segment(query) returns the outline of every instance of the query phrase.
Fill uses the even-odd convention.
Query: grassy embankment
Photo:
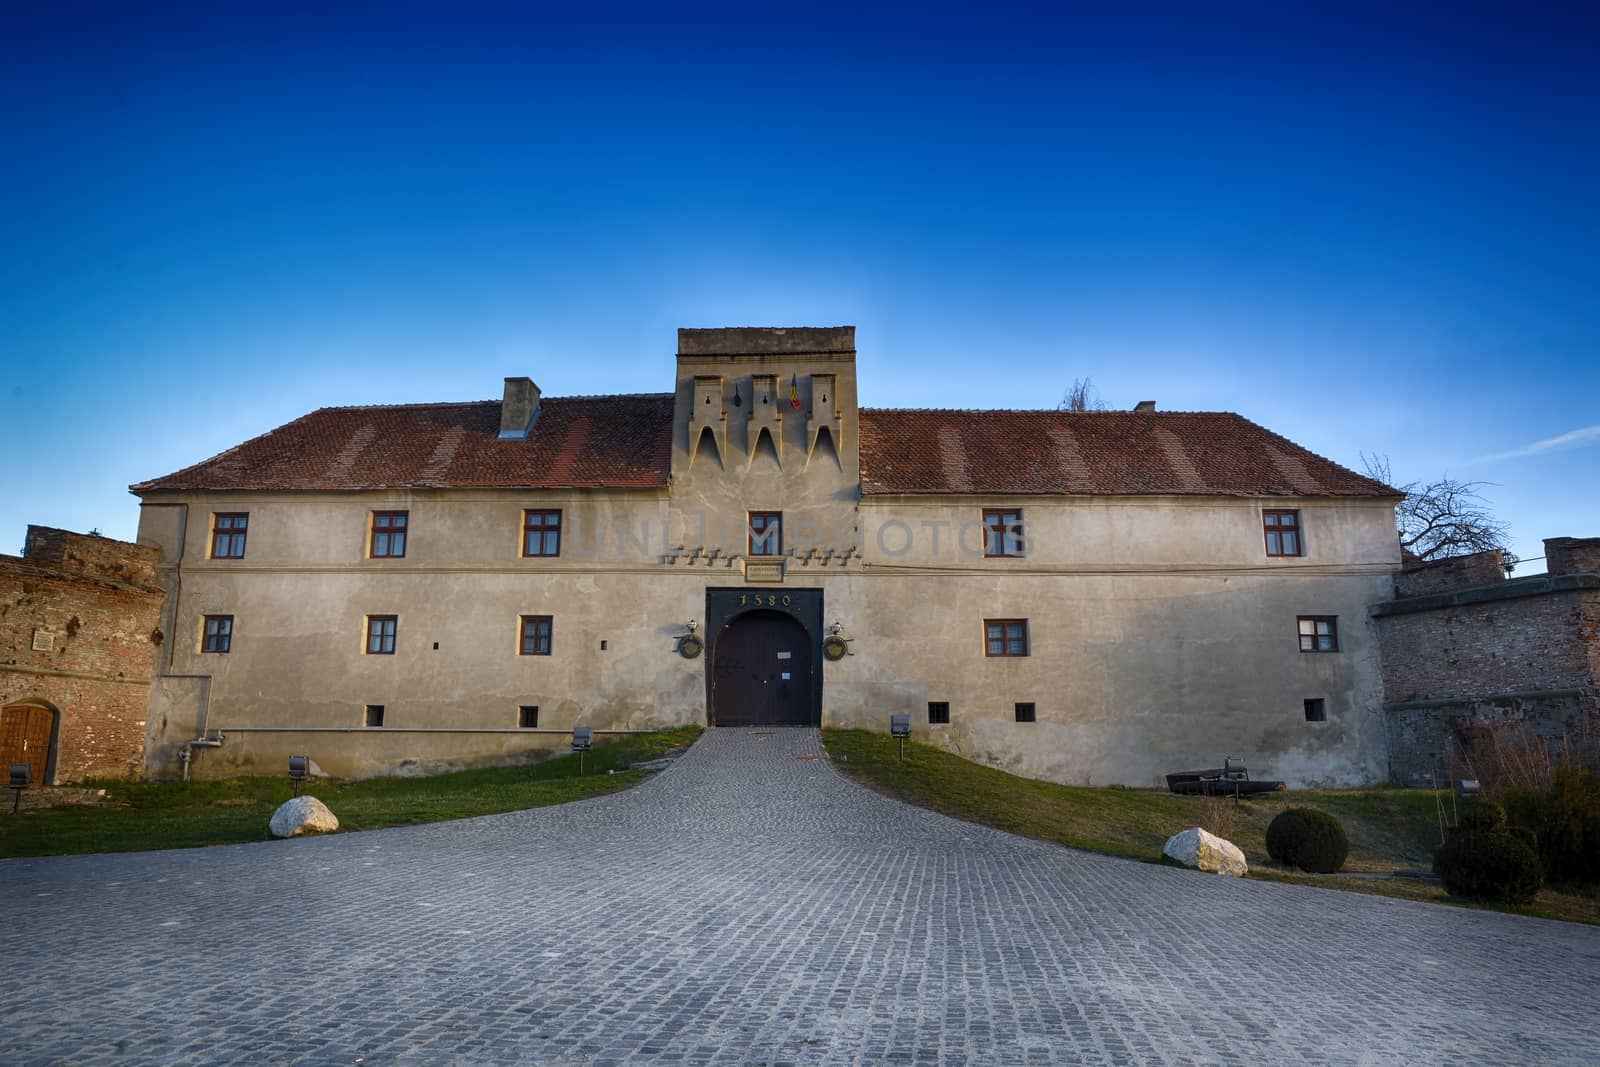
[[[698,726],[598,740],[584,759],[584,776],[578,777],[578,756],[569,753],[537,764],[469,770],[426,777],[388,777],[351,781],[317,781],[304,790],[329,806],[345,831],[448,820],[551,805],[593,797],[624,789],[648,777],[649,771],[625,769],[690,745],[700,733]],[[290,781],[284,776],[186,782],[97,782],[114,806],[53,808],[0,816],[0,857],[148,850],[271,840],[268,824],[273,811],[293,794]]]
[[[856,730],[824,730],[824,741],[837,769],[880,793],[964,820],[1076,848],[1157,863],[1167,837],[1197,824],[1237,844],[1246,854],[1252,877],[1426,901],[1477,906],[1451,897],[1435,881],[1387,876],[1398,870],[1428,871],[1440,838],[1435,793],[1425,790],[1295,790],[1244,800],[1178,796],[1161,790],[1065,786],[1011,775],[922,744],[908,742],[906,762],[898,762],[896,744],[888,735]],[[1316,807],[1339,818],[1350,841],[1350,854],[1342,875],[1312,875],[1273,864],[1265,850],[1265,830],[1274,816],[1288,806]],[[1500,909],[1543,917],[1600,924],[1600,894],[1545,889],[1529,907]]]

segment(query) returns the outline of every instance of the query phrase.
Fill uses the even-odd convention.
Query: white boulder
[[[1190,868],[1242,878],[1247,872],[1248,868],[1245,856],[1237,846],[1198,827],[1193,827],[1182,831],[1168,839],[1163,850],[1165,855]]]
[[[283,838],[293,837],[299,834],[337,831],[339,822],[332,812],[317,798],[310,796],[298,796],[287,801],[277,809],[270,821],[270,830],[273,835]]]

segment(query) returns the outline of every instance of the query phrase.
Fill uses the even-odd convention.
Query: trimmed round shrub
[[[1435,855],[1434,869],[1452,895],[1520,905],[1531,901],[1543,884],[1543,872],[1538,855],[1518,838],[1509,833],[1499,831],[1479,833],[1456,830]]]
[[[1300,868],[1311,873],[1330,873],[1340,870],[1348,855],[1348,840],[1339,821],[1328,813],[1306,808],[1289,808],[1277,815],[1269,825],[1266,835],[1267,852],[1275,862]]]
[[[1502,805],[1487,797],[1478,796],[1463,806],[1459,814],[1458,825],[1460,830],[1470,833],[1489,833],[1505,830],[1507,823],[1507,812]]]

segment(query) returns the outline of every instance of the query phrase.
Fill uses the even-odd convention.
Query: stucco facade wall
[[[528,494],[483,492],[200,497],[187,509],[147,506],[141,537],[162,545],[174,593],[165,676],[153,693],[148,750],[152,774],[175,774],[177,748],[204,728],[228,735],[223,747],[199,752],[196,775],[278,769],[288,751],[309,752],[330,774],[353,775],[511,759],[566,742],[571,725],[633,730],[706,721],[706,657],[687,661],[674,650],[690,619],[704,620],[706,588],[742,585],[741,570],[722,561],[668,564],[635,533],[595,554],[564,550],[557,560],[518,556],[522,507],[562,507],[571,533],[602,519],[636,530],[672,519],[663,493]],[[1383,775],[1377,659],[1365,608],[1386,595],[1395,546],[1385,507],[1306,504],[1308,556],[1265,562],[1255,501],[1026,502],[1030,557],[996,562],[924,553],[909,570],[866,544],[867,563],[791,565],[783,588],[822,588],[826,622],[841,622],[854,654],[824,667],[823,722],[882,730],[891,711],[911,712],[919,735],[958,752],[1026,774],[1070,782],[1156,784],[1161,774],[1242,754],[1257,771],[1304,784],[1366,782]],[[962,523],[987,500],[835,502],[833,514],[869,516],[869,529],[888,521]],[[404,560],[365,559],[367,515],[399,506],[411,510],[411,538]],[[244,560],[206,560],[211,512],[249,511],[250,537]],[[1029,618],[1032,654],[1020,660],[984,656],[983,619]],[[1341,652],[1301,654],[1294,621],[1297,614],[1339,615]],[[528,613],[554,616],[552,656],[518,656],[518,617]],[[364,654],[364,616],[398,615],[396,655]],[[233,649],[225,655],[199,651],[204,615],[234,615]],[[542,735],[516,730],[518,706],[539,705]],[[950,726],[927,725],[927,701],[951,702]],[[1305,722],[1303,699],[1326,699],[1328,722]],[[361,728],[364,705],[385,705],[383,730]],[[1015,702],[1036,702],[1038,723],[1015,723]],[[504,731],[490,734],[400,732],[440,728]],[[176,582],[177,537],[187,545],[181,583]],[[733,506],[766,503],[755,486]],[[341,733],[249,731],[314,727]]]

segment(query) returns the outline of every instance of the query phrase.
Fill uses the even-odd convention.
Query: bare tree
[[[1494,483],[1458,481],[1447,476],[1430,483],[1414,482],[1398,485],[1392,478],[1388,457],[1361,453],[1365,473],[1371,478],[1394,487],[1405,496],[1396,509],[1396,522],[1402,549],[1417,559],[1429,561],[1497,549],[1501,551],[1508,571],[1519,561],[1507,546],[1510,526],[1496,518],[1477,489]]]
[[[1093,386],[1091,378],[1075,379],[1058,406],[1058,410],[1078,412],[1104,410],[1105,406]]]

